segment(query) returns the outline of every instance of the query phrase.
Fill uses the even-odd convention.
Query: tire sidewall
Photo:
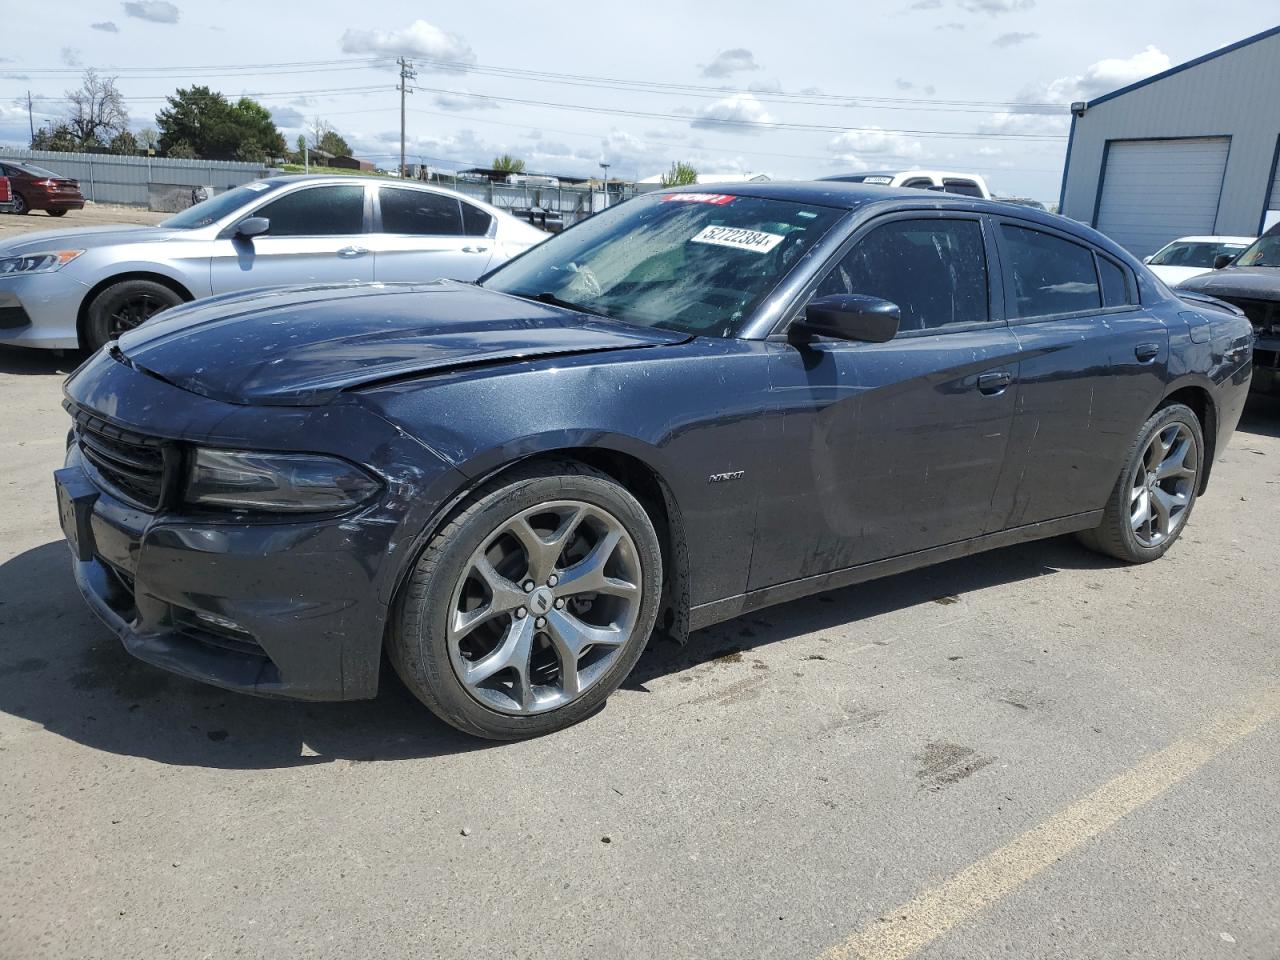
[[[1146,546],[1139,542],[1128,520],[1127,499],[1121,502],[1125,509],[1120,512],[1123,522],[1119,529],[1126,548],[1138,559],[1144,561],[1159,558],[1177,541],[1190,520],[1198,495],[1205,468],[1203,432],[1198,418],[1190,408],[1180,404],[1173,404],[1160,410],[1148,420],[1139,436],[1116,494],[1126,499],[1133,487],[1138,471],[1144,468],[1143,455],[1153,436],[1175,422],[1182,423],[1190,429],[1196,448],[1197,473],[1188,503],[1178,527],[1171,536],[1155,546]]]
[[[136,296],[148,293],[158,300],[170,301],[162,310],[168,309],[182,302],[182,298],[168,287],[150,280],[126,280],[108,287],[97,295],[89,305],[85,325],[85,347],[91,351],[102,347],[110,338],[110,318],[115,309],[122,303]]]
[[[411,646],[411,656],[396,665],[413,673],[412,679],[427,686],[430,697],[446,713],[445,720],[471,732],[500,740],[537,736],[567,727],[594,713],[629,674],[645,648],[656,621],[662,589],[662,558],[656,534],[644,508],[628,491],[602,476],[579,473],[520,480],[482,497],[454,537],[433,537],[418,562],[418,569],[429,556],[431,570],[426,590],[416,599],[406,599],[397,614],[398,642]],[[608,511],[621,522],[634,542],[643,577],[641,601],[633,632],[612,665],[585,695],[565,706],[539,714],[523,716],[503,714],[473,699],[454,671],[448,644],[446,624],[459,574],[474,552],[500,525],[525,509],[556,500],[580,500]]]
[[[10,212],[16,215],[24,215],[30,212],[30,205],[22,194],[14,190],[11,201],[14,207]]]

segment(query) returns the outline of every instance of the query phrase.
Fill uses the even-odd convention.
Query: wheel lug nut
[[[543,616],[536,619],[536,627],[541,628],[546,627],[546,620]]]
[[[552,575],[548,578],[547,585],[553,587],[557,585],[558,581],[558,577],[556,575]]]
[[[554,605],[556,609],[563,609],[565,606],[565,601],[562,597],[558,599],[556,599]]]
[[[515,615],[518,619],[522,619],[527,616],[527,611],[525,607],[521,607],[516,610]]]
[[[524,582],[523,587],[524,592],[529,593],[533,591],[535,585],[532,580],[528,580]]]

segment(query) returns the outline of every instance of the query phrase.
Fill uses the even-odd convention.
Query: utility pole
[[[612,164],[601,160],[599,164],[603,171],[603,177],[602,184],[603,196],[602,201],[603,205],[602,209],[607,208],[609,204],[608,193],[608,170]]]
[[[30,91],[28,89],[27,94],[28,108],[29,124],[31,140],[34,141],[34,128],[32,106],[32,100]]]
[[[400,157],[399,174],[401,178],[406,178],[405,144],[406,140],[406,94],[412,92],[408,87],[408,81],[416,78],[416,74],[412,68],[412,64],[405,57],[400,57],[397,61],[400,67],[400,81],[399,85],[400,97]]]

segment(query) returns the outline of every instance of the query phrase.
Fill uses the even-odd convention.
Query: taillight
[[[48,188],[52,188],[56,186],[56,181],[52,179],[46,179],[41,181],[37,181],[37,185]]]

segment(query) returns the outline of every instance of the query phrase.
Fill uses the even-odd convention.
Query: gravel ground
[[[569,731],[533,742],[490,746],[438,724],[390,677],[376,701],[330,705],[265,701],[223,693],[133,662],[78,599],[55,518],[50,472],[60,464],[67,419],[59,407],[59,380],[76,359],[0,351],[0,451],[5,502],[0,532],[0,958],[244,957],[693,958],[1258,958],[1280,958],[1280,649],[1280,404],[1252,403],[1182,541],[1159,563],[1119,567],[1061,539],[1021,546],[777,607],[695,634],[687,648],[653,647],[603,713]]]
[[[34,211],[25,215],[0,215],[0,243],[25,233],[50,230],[125,224],[156,224],[173,214],[151,212],[141,208],[119,205],[90,203],[81,211],[72,210],[60,218],[55,218],[42,211]]]

